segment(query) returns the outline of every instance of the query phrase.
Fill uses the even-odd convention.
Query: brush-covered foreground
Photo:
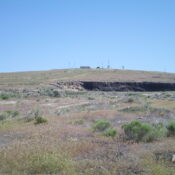
[[[121,92],[108,92],[66,91],[62,90],[56,95],[51,95],[51,89],[44,89],[44,93],[38,94],[33,93],[28,95],[14,91],[10,92],[5,89],[0,100],[0,174],[27,175],[31,174],[50,175],[123,175],[175,175],[175,163],[171,160],[175,152],[175,92],[157,92],[151,93]]]

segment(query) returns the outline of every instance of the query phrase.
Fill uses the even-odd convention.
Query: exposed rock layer
[[[84,89],[89,90],[109,91],[175,91],[175,83],[169,83],[145,82],[98,82],[84,81],[80,83],[82,84],[81,85]]]

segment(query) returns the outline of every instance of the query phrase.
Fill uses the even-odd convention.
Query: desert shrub
[[[78,120],[76,120],[72,122],[72,124],[79,125],[83,124],[84,122],[84,120],[82,119]]]
[[[109,121],[105,120],[96,120],[94,126],[93,127],[94,131],[104,131],[109,128],[111,127],[111,123]]]
[[[47,120],[47,119],[44,118],[40,116],[41,117],[37,117],[35,120],[35,124],[40,124],[49,122]]]
[[[120,111],[123,112],[134,113],[141,112],[145,112],[143,113],[147,112],[151,112],[155,110],[156,109],[150,106],[150,102],[146,102],[144,105],[136,106],[129,107],[121,109]]]
[[[0,99],[5,100],[9,99],[9,95],[7,94],[2,93],[1,95],[0,93]]]
[[[7,118],[7,114],[3,113],[1,114],[0,115],[0,121],[5,120]]]
[[[172,122],[169,122],[168,126],[167,124],[168,136],[175,136],[175,121],[170,121]]]
[[[150,131],[143,139],[143,141],[147,142],[151,142],[152,141],[157,140],[166,136],[167,136],[167,129],[161,124],[152,124],[154,125],[149,125],[151,126],[151,130]]]
[[[132,121],[132,122],[128,124],[124,124],[122,127],[124,130],[126,137],[128,140],[132,140],[137,142],[141,141],[146,142],[150,142],[159,138],[166,136],[166,130],[163,125],[159,124],[155,125],[145,124],[147,123],[142,123],[138,121]]]
[[[66,90],[63,92],[63,96],[66,97],[77,97],[79,95],[83,95],[87,92],[79,91],[72,91]]]
[[[132,121],[132,122],[128,124],[125,124],[121,127],[123,128],[128,140],[142,141],[145,136],[147,136],[147,134],[151,132],[152,129],[151,126],[144,124],[140,123],[142,122],[136,121]]]
[[[134,99],[132,98],[128,98],[127,102],[129,103],[133,103],[134,101]]]
[[[132,93],[128,93],[128,96],[133,96],[137,94]]]
[[[41,111],[40,113],[39,109],[34,110],[32,111],[35,118],[39,117],[41,115]]]
[[[52,95],[50,96],[55,97],[60,97],[60,93],[56,90],[53,90],[52,93]]]
[[[14,117],[15,117],[19,115],[19,111],[13,110],[9,110],[5,112],[9,115],[7,116],[9,116],[13,118]]]
[[[159,116],[163,116],[168,117],[173,113],[169,110],[164,108],[157,108],[151,107],[150,109],[150,113],[151,113],[157,116],[158,115]]]
[[[70,108],[61,108],[63,109],[56,110],[55,113],[57,116],[64,115],[66,115],[66,113],[70,112]]]
[[[16,98],[21,97],[21,94],[17,92],[4,92],[0,93],[0,99],[4,100],[8,100],[10,98]]]
[[[128,107],[120,110],[120,111],[130,113],[143,112],[144,112],[148,109],[145,108],[145,106],[136,106],[132,107]]]
[[[106,136],[110,137],[114,137],[118,134],[117,133],[116,129],[112,128],[107,129],[104,133],[105,135]]]
[[[41,146],[37,146],[31,145],[29,148],[26,144],[25,146],[26,148],[25,149],[23,145],[15,145],[15,147],[13,146],[0,151],[0,158],[1,156],[0,163],[0,172],[3,174],[12,174],[16,175],[23,174],[34,174],[44,174],[42,175],[50,174],[71,175],[75,175],[75,172],[74,163],[67,155],[60,151],[49,148],[44,148]]]
[[[36,119],[36,118],[41,116],[42,115],[40,110],[38,109],[34,109],[32,110],[31,110],[27,113],[25,118],[24,118],[26,122],[30,122]]]
[[[152,133],[153,140],[154,140],[168,136],[167,135],[167,129],[162,123],[159,123],[151,125],[153,126],[153,135]]]
[[[8,118],[12,118],[17,116],[18,114],[19,116],[19,111],[7,110],[9,111],[5,111],[5,112],[0,114],[0,120],[4,120]]]
[[[88,97],[88,100],[94,100],[94,97]]]
[[[57,90],[50,88],[46,88],[42,89],[38,92],[42,95],[53,97],[60,97],[61,96],[59,92]]]

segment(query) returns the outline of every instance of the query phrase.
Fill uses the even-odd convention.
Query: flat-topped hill
[[[30,86],[28,87],[47,85],[54,82],[63,81],[93,81],[114,82],[156,82],[175,83],[175,73],[152,72],[146,71],[123,70],[115,69],[63,69],[61,70],[37,71],[26,72],[4,73],[0,73],[0,87],[11,87]]]

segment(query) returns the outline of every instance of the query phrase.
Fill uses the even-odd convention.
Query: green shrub
[[[112,128],[107,129],[104,133],[105,135],[106,136],[110,137],[114,137],[118,134],[117,133],[116,129]]]
[[[129,98],[127,102],[129,103],[133,103],[134,101],[134,99],[133,98]]]
[[[7,116],[9,116],[13,118],[14,117],[18,116],[19,115],[19,111],[13,110],[15,111],[11,110],[9,110],[5,112],[9,115]]]
[[[21,97],[21,94],[20,94],[16,92],[4,92],[0,93],[0,99],[4,100],[8,100],[9,98],[13,98],[16,97],[14,98]]]
[[[103,120],[96,120],[96,121],[93,127],[94,131],[104,131],[109,128],[111,127],[111,123],[109,121]]]
[[[175,136],[175,121],[170,121],[172,122],[169,122],[168,126],[167,124],[168,136]]]
[[[5,113],[3,113],[1,114],[0,115],[0,121],[4,120],[8,117],[7,116]]]
[[[37,117],[35,120],[35,124],[40,124],[49,122],[46,120],[48,119],[46,119],[42,117]]]
[[[12,118],[17,116],[18,114],[19,116],[19,111],[7,110],[9,111],[5,111],[5,112],[0,114],[0,120],[4,120],[11,117]]]
[[[159,124],[155,124],[151,125],[153,126],[153,136],[152,136],[154,140],[168,136],[167,135],[167,128],[161,123],[157,123]]]
[[[139,142],[137,141],[142,141],[145,136],[152,131],[152,128],[148,125],[140,123],[142,122],[136,121],[132,121],[131,123],[123,125],[122,128],[123,128],[128,140],[133,140]]]
[[[165,127],[161,124],[152,125],[144,123],[138,122],[140,121],[132,121],[131,123],[123,125],[122,127],[124,130],[126,136],[128,140],[133,140],[137,142],[141,141],[146,142],[150,142],[159,138],[166,136],[167,131]]]
[[[0,99],[5,100],[9,99],[9,95],[7,94],[2,94],[4,93],[0,94]]]
[[[52,93],[52,95],[50,96],[55,97],[60,97],[61,96],[59,92],[57,90],[53,90]]]
[[[88,100],[94,100],[94,98],[92,97],[88,97]]]
[[[38,92],[42,95],[53,97],[59,97],[62,95],[59,93],[60,92],[56,90],[51,88],[46,88],[42,89]]]
[[[152,126],[150,125],[152,129],[150,131],[143,139],[142,141],[146,142],[150,142],[164,137],[167,136],[167,129],[161,124],[155,124]]]

